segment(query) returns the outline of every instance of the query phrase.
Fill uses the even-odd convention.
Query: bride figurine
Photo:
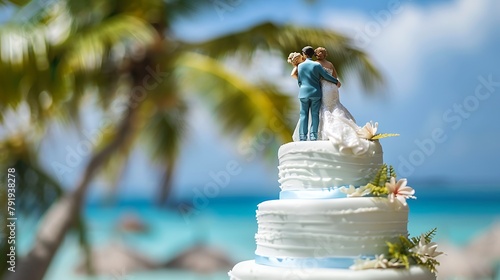
[[[318,140],[330,141],[339,146],[339,150],[349,153],[358,154],[363,153],[366,149],[368,144],[366,139],[361,138],[357,132],[361,129],[356,123],[354,118],[348,110],[340,103],[338,86],[326,80],[321,80],[322,96],[322,102],[320,110],[320,119],[318,131]],[[338,79],[337,73],[332,63],[326,60],[328,53],[324,47],[319,47],[315,49],[315,54],[317,58],[316,62],[322,65],[327,72]],[[291,75],[297,79],[297,66],[305,60],[301,54],[297,53],[291,53],[287,61],[294,66]],[[294,141],[300,141],[299,132],[299,125],[298,123],[292,137]]]

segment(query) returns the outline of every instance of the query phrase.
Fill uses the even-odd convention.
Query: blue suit
[[[305,61],[298,65],[298,75],[299,95],[300,105],[299,136],[301,141],[307,140],[309,116],[309,110],[311,113],[311,119],[312,117],[310,132],[310,140],[317,140],[317,136],[319,123],[319,114],[321,103],[322,93],[321,82],[321,78],[334,83],[337,84],[338,80],[332,76],[318,63],[313,61],[309,57]]]

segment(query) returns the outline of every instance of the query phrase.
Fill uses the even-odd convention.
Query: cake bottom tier
[[[296,268],[284,268],[261,265],[254,263],[256,262],[252,260],[238,263],[229,274],[231,280],[295,280],[384,280],[435,280],[437,276],[424,268],[418,266],[414,266],[409,269],[378,269],[356,270],[343,269],[313,268],[304,269]]]

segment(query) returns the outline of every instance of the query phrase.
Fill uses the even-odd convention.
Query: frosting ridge
[[[357,186],[366,185],[379,169],[383,162],[383,154],[380,142],[365,140],[369,142],[369,149],[362,155],[346,154],[341,152],[331,141],[290,142],[281,146],[278,152],[279,163],[278,170],[280,188],[284,191],[316,190],[318,189],[352,185]]]

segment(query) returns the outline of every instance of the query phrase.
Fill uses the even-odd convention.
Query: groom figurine
[[[299,133],[300,141],[304,141],[307,140],[309,116],[309,112],[310,110],[312,120],[311,125],[309,139],[313,141],[318,140],[319,113],[321,104],[322,93],[321,84],[321,78],[329,81],[337,85],[339,80],[327,73],[319,63],[313,61],[312,58],[315,54],[314,50],[311,46],[307,46],[302,49],[302,53],[306,56],[306,60],[298,65],[298,78],[299,92],[300,108]]]

